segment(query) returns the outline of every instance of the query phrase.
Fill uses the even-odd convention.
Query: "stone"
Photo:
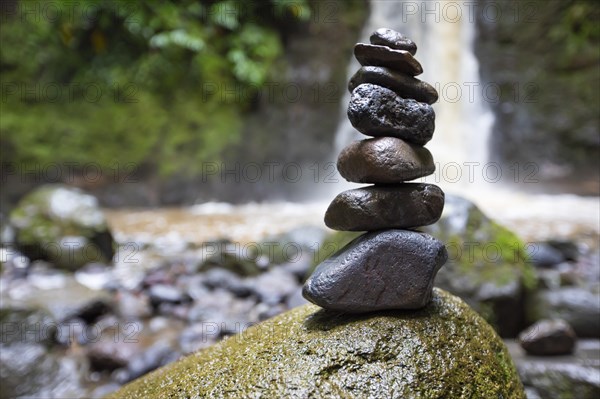
[[[387,88],[373,84],[368,83],[360,85],[353,90],[347,111],[347,115],[352,125],[363,134],[376,137],[383,136],[396,137],[418,145],[424,145],[432,138],[435,127],[435,114],[433,108],[428,104],[400,97],[393,91]]]
[[[551,267],[560,264],[566,260],[563,254],[557,249],[547,243],[539,242],[534,243],[530,243],[527,247],[527,252],[529,259],[535,266],[542,267]]]
[[[260,301],[269,305],[275,305],[282,302],[298,288],[298,282],[296,277],[289,272],[281,268],[275,268],[254,278],[251,282],[250,286],[252,290],[256,295]]]
[[[189,302],[190,298],[183,292],[178,288],[174,286],[165,284],[155,284],[150,287],[148,291],[148,296],[153,306],[157,306],[162,303],[181,304],[179,303]]]
[[[357,231],[368,231],[393,228],[402,229],[418,227],[434,223],[440,218],[444,204],[444,193],[440,188],[432,184],[416,183],[406,183],[390,186],[372,186],[344,191],[336,196],[328,208],[325,215],[325,224],[334,230]]]
[[[432,304],[418,311],[389,311],[366,315],[341,314],[324,311],[313,305],[302,306],[246,330],[242,333],[133,381],[109,397],[124,399],[159,397],[285,397],[304,398],[309,397],[384,398],[431,397],[524,398],[524,391],[506,347],[487,323],[459,299],[441,290],[435,289]]]
[[[392,49],[386,46],[359,43],[354,46],[354,55],[361,65],[366,66],[378,66],[390,68],[390,69],[413,76],[423,73],[422,65],[407,51]]]
[[[304,285],[303,294],[306,299],[326,309],[354,313],[366,312],[389,309],[417,309],[425,306],[431,299],[434,278],[437,272],[447,259],[447,253],[443,244],[428,234],[404,230],[388,230],[367,233],[354,240],[320,264]]]
[[[103,213],[96,198],[78,189],[62,185],[44,185],[25,196],[11,212],[10,219],[11,224],[15,229],[15,236],[17,248],[32,260],[42,259],[50,261],[56,267],[72,271],[77,269],[88,263],[97,262],[110,263],[114,254],[114,241]]]
[[[400,73],[394,71],[388,68],[372,66],[363,66],[351,77],[348,88],[351,93],[357,86],[365,83],[369,83],[385,87],[393,91],[403,98],[410,98],[420,102],[431,104],[435,103],[438,99],[438,94],[434,87],[425,82],[413,77]]]
[[[576,336],[572,328],[566,321],[559,319],[553,320],[541,320],[535,323],[522,332],[519,336],[519,342],[521,346],[528,354],[544,356],[561,355],[571,354],[575,348]]]
[[[416,44],[411,40],[403,36],[402,34],[391,29],[381,28],[372,33],[370,37],[370,42],[375,45],[387,46],[393,49],[408,51],[410,54],[415,55],[417,50]]]
[[[575,287],[562,287],[557,289],[545,290],[539,290],[528,298],[526,309],[527,319],[530,323],[543,319],[563,319],[571,325],[578,337],[583,337],[598,338],[600,335],[600,301],[598,300],[600,293],[599,287],[586,287],[579,286]]]
[[[524,304],[524,297],[537,286],[536,269],[528,262],[525,252],[526,245],[515,233],[490,219],[472,201],[453,195],[446,195],[442,216],[437,223],[418,229],[430,234],[445,243],[449,254],[449,260],[437,275],[436,286],[449,291],[464,300],[496,328],[499,334],[504,337],[514,337],[526,327]]]
[[[342,177],[351,182],[361,183],[390,184],[403,182],[432,174],[436,170],[432,155],[426,148],[412,145],[400,139],[389,137],[376,138],[353,142],[343,149],[337,160],[337,168]]]

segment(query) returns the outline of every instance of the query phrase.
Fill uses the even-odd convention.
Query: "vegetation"
[[[3,8],[1,36],[0,69],[2,77],[1,157],[3,161],[29,164],[74,162],[82,164],[93,161],[105,168],[132,162],[165,173],[197,170],[199,162],[216,159],[227,145],[235,142],[239,133],[241,116],[251,108],[257,92],[281,65],[284,28],[310,17],[311,9],[305,0],[236,1],[228,0],[183,0],[176,2],[148,0],[132,1],[68,0],[37,0],[17,2],[14,9]]]

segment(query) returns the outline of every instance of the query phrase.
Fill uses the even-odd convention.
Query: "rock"
[[[546,243],[531,243],[526,249],[530,260],[535,266],[542,267],[549,267],[557,265],[565,261],[565,258],[561,252],[550,245]]]
[[[514,341],[506,343],[521,379],[527,391],[532,392],[536,395],[528,396],[528,398],[559,399],[566,398],[589,399],[597,399],[600,395],[600,341],[595,340],[579,340],[575,352],[571,355],[556,357],[538,357],[526,356],[518,344]]]
[[[200,270],[207,270],[213,268],[221,268],[226,269],[244,277],[257,275],[261,273],[261,267],[256,262],[255,254],[250,253],[247,248],[227,240],[220,240],[222,241],[208,242],[203,244],[203,248],[204,253],[202,257],[205,261],[201,265]]]
[[[377,45],[387,46],[394,49],[408,51],[410,54],[415,55],[417,50],[416,44],[411,40],[403,36],[402,34],[391,29],[381,28],[372,33],[370,37],[370,43]]]
[[[511,359],[504,345],[487,323],[459,299],[437,289],[429,306],[417,311],[390,311],[366,315],[333,314],[311,305],[302,306],[249,329],[239,336],[235,336],[147,375],[122,388],[110,397],[125,399],[156,397],[310,397],[378,398],[435,397],[524,398],[524,392]]]
[[[214,268],[203,273],[204,279],[204,284],[211,289],[218,288],[222,288],[227,290],[239,297],[245,297],[251,294],[252,290],[251,283],[239,277],[239,275],[226,269]]]
[[[543,319],[564,319],[574,330],[578,337],[592,337],[596,338],[600,336],[600,305],[598,289],[582,287],[565,287],[551,290],[541,290],[537,292],[528,299],[527,308],[527,319],[531,322]]]
[[[401,229],[422,226],[434,223],[440,218],[444,204],[444,193],[440,188],[432,184],[414,183],[405,183],[392,186],[372,186],[344,191],[336,196],[328,208],[325,215],[325,222],[327,226],[335,230],[358,231],[368,231],[395,228]]]
[[[306,304],[309,303],[304,297],[302,294],[302,287],[298,287],[298,289],[289,296],[286,301],[286,305],[288,309],[290,309],[298,307]]]
[[[514,337],[526,326],[524,297],[526,293],[534,289],[537,281],[535,269],[527,261],[527,257],[524,251],[526,244],[512,232],[491,220],[473,203],[461,197],[447,195],[444,210],[440,219],[436,224],[419,228],[445,243],[450,257],[445,267],[441,269],[436,278],[436,285],[462,298],[496,328],[501,336]]]
[[[167,364],[166,362],[171,359],[171,355],[173,352],[171,345],[165,341],[158,341],[147,349],[135,355],[129,362],[127,366],[126,374],[121,382],[124,383],[131,381],[161,366]]]
[[[162,303],[166,303],[179,304],[185,302],[189,302],[190,298],[186,294],[176,287],[171,285],[161,284],[157,284],[151,286],[148,291],[148,295],[153,306],[157,306]]]
[[[19,250],[32,260],[43,259],[52,262],[56,267],[68,270],[75,270],[88,263],[95,262],[110,263],[114,254],[114,242],[96,198],[78,189],[60,185],[45,185],[32,192],[23,198],[11,213],[10,218],[11,224],[15,227],[16,241]]]
[[[424,145],[432,138],[435,126],[435,114],[433,109],[430,105],[410,99],[401,98],[393,91],[384,87],[369,83],[365,83],[358,86],[353,90],[347,113],[349,119],[352,125],[363,134],[376,137],[380,136],[397,137],[415,144]]]
[[[565,320],[558,319],[552,320],[540,320],[522,332],[519,336],[519,341],[523,349],[529,354],[542,356],[549,355],[564,355],[572,353],[575,347],[576,337],[575,333],[571,327]]]
[[[382,137],[353,142],[343,149],[338,158],[337,165],[338,172],[348,181],[360,183],[375,183],[382,184],[399,183],[432,174],[435,170],[432,154],[426,148],[415,146],[393,137]]]
[[[127,367],[131,359],[142,352],[142,347],[139,337],[141,326],[135,324],[128,323],[121,325],[117,324],[101,331],[94,342],[87,346],[87,355],[92,369],[101,371],[106,370],[111,371],[120,368]]]
[[[378,66],[390,68],[390,69],[413,76],[423,73],[422,65],[407,51],[403,50],[392,49],[386,46],[359,43],[354,46],[354,55],[361,65],[366,66]]]
[[[389,309],[416,309],[425,306],[431,299],[434,278],[437,272],[447,259],[447,253],[442,243],[427,234],[403,230],[389,230],[367,233],[357,238],[318,266],[313,274],[304,285],[303,294],[306,299],[326,309],[355,313]]]
[[[357,87],[362,84],[369,83],[385,87],[393,91],[403,98],[408,98],[429,104],[435,103],[438,99],[438,94],[434,87],[425,82],[410,76],[405,75],[384,67],[366,66],[362,66],[351,78],[348,86],[350,93]]]
[[[142,293],[138,294],[123,290],[117,292],[115,309],[117,314],[124,320],[138,320],[147,318],[152,315],[152,308],[148,296]]]

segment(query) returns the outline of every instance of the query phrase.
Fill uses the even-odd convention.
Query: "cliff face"
[[[541,183],[561,183],[566,191],[598,194],[597,181],[600,153],[600,114],[598,110],[600,103],[600,55],[598,44],[600,33],[596,22],[600,16],[600,8],[596,3],[585,0],[555,1],[479,0],[476,11],[478,35],[476,42],[476,53],[479,60],[482,83],[490,87],[488,100],[496,117],[492,138],[492,156],[507,165],[518,162],[522,170],[528,162],[530,171],[534,171]]]

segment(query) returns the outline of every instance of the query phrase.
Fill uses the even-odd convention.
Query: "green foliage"
[[[598,42],[600,39],[600,25],[598,21],[600,17],[600,7],[597,2],[586,0],[572,0],[565,4],[565,8],[560,23],[553,27],[550,32],[551,39],[564,44],[565,51],[570,58],[582,52],[592,52],[597,58],[598,54]]]
[[[37,12],[4,16],[0,37],[0,71],[2,75],[2,116],[0,120],[1,160],[28,163],[67,162],[96,162],[105,167],[126,162],[149,165],[166,174],[185,171],[194,172],[201,162],[217,159],[225,147],[237,141],[242,117],[253,99],[249,96],[232,96],[227,93],[259,89],[272,74],[283,50],[278,24],[284,19],[295,21],[307,18],[311,13],[304,0],[259,2],[194,0],[168,1],[103,1],[37,0],[27,2],[25,9]]]

